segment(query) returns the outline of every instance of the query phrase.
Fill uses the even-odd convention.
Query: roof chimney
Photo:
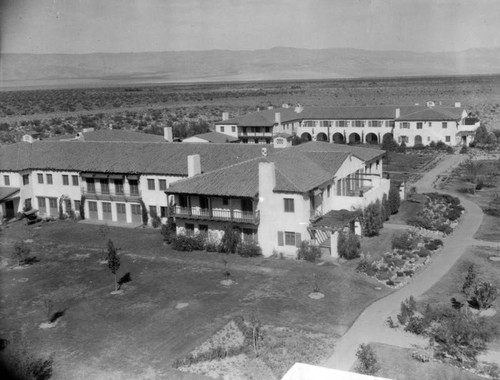
[[[401,116],[401,112],[400,108],[396,108],[395,113],[395,117],[396,119],[400,117]]]
[[[164,137],[165,141],[169,142],[173,142],[173,131],[171,126],[168,126],[164,127]]]
[[[299,104],[297,104],[294,109],[294,112],[297,113],[301,113],[303,110],[303,106]]]
[[[276,112],[275,115],[275,123],[280,124],[281,124],[281,114],[280,112]]]
[[[194,176],[198,174],[201,174],[201,162],[199,153],[194,155],[189,155],[187,156],[188,174],[188,178]]]
[[[229,119],[229,112],[223,112],[222,115],[222,120],[225,121]]]
[[[459,102],[455,102],[455,108],[461,108],[461,103]]]

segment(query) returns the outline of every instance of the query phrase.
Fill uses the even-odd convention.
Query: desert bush
[[[360,256],[360,242],[357,236],[352,232],[350,231],[346,233],[342,232],[339,233],[337,244],[337,248],[339,256],[348,260],[354,259]]]
[[[486,208],[482,211],[486,214],[491,216],[500,217],[500,207],[498,208]]]
[[[423,318],[419,316],[414,315],[409,318],[407,323],[404,329],[405,331],[418,335],[420,335],[424,333],[425,329],[424,319]]]
[[[443,243],[441,239],[432,239],[428,241],[427,241],[424,246],[429,250],[432,251],[437,249],[443,245]]]
[[[17,262],[18,266],[19,266],[24,263],[27,258],[28,258],[31,251],[30,247],[25,243],[22,241],[16,241],[14,245],[14,250],[13,248],[12,256]]]
[[[311,245],[308,241],[305,240],[300,243],[300,247],[297,250],[297,260],[303,260],[311,262],[315,263],[314,262],[321,257],[321,251],[319,247]]]
[[[262,254],[262,250],[258,243],[254,241],[249,241],[251,242],[241,242],[237,247],[237,254],[243,257],[254,257],[261,256]]]
[[[367,375],[374,375],[380,370],[380,366],[377,359],[375,354],[372,348],[369,344],[361,344],[356,352],[357,362],[355,369],[356,372]]]
[[[482,281],[474,284],[473,289],[473,293],[468,302],[470,306],[477,309],[482,310],[490,308],[498,296],[498,288],[490,282]]]
[[[409,251],[415,248],[416,244],[416,242],[414,236],[407,231],[403,231],[405,232],[394,234],[391,240],[391,245],[392,249],[399,249],[407,251]]]

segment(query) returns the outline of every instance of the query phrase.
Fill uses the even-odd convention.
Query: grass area
[[[114,278],[106,266],[98,263],[106,241],[99,236],[99,226],[57,221],[52,223],[27,226],[20,222],[12,223],[1,232],[0,247],[3,255],[8,254],[18,239],[33,239],[30,252],[41,261],[20,271],[4,266],[1,270],[0,319],[0,337],[8,339],[16,345],[22,335],[30,350],[42,357],[55,353],[55,373],[60,378],[154,378],[197,379],[198,375],[183,373],[172,368],[173,360],[184,356],[210,337],[235,316],[256,314],[264,325],[296,329],[303,331],[286,348],[317,345],[325,340],[314,339],[315,334],[327,334],[333,337],[343,334],[362,310],[376,299],[390,293],[389,289],[376,290],[377,283],[357,273],[348,266],[339,267],[328,263],[322,266],[291,260],[257,258],[252,259],[201,252],[184,253],[173,251],[164,245],[158,230],[110,227],[109,236],[120,250],[121,265],[118,276],[130,272],[133,281],[124,285],[124,295],[111,295]],[[53,311],[66,310],[56,328],[41,330],[38,326],[48,319],[44,301],[51,300],[54,305]],[[229,261],[228,268],[236,284],[227,287],[220,284],[224,271],[223,257]],[[319,280],[321,291],[326,297],[321,300],[313,300],[308,297],[313,288],[315,275]],[[187,307],[176,309],[178,303],[188,303]],[[324,357],[332,352],[325,346]],[[291,352],[281,357],[295,357]]]
[[[419,380],[423,379],[430,380],[476,380],[485,379],[472,373],[443,363],[431,361],[432,362],[422,363],[416,360],[411,357],[412,349],[397,347],[380,343],[371,343],[381,368],[377,375],[385,378],[403,380]]]
[[[406,181],[411,177],[418,175],[417,173],[422,171],[431,164],[434,159],[440,154],[438,151],[431,150],[421,151],[414,151],[410,150],[406,153],[389,152],[387,157],[384,161],[384,172],[389,172],[391,180],[402,181]]]
[[[491,202],[497,194],[500,194],[500,166],[498,160],[482,160],[483,169],[482,173],[490,176],[486,182],[486,186],[472,194],[463,193],[459,191],[465,187],[471,187],[470,183],[466,181],[467,175],[463,169],[457,168],[447,180],[445,187],[448,191],[460,192],[463,196],[477,204],[483,209],[488,208]],[[474,236],[476,239],[490,241],[500,241],[500,235],[498,232],[498,226],[500,222],[500,217],[492,216],[484,214],[482,223],[479,229]],[[495,173],[497,175],[491,175]]]
[[[419,309],[423,309],[427,303],[433,306],[441,304],[450,304],[450,300],[453,296],[459,299],[462,286],[466,277],[468,268],[473,263],[479,277],[494,284],[500,288],[500,261],[489,261],[489,257],[494,256],[498,257],[500,253],[498,249],[483,247],[471,247],[450,270],[444,277],[418,299]],[[498,311],[494,316],[490,317],[492,324],[500,326],[500,298],[497,298],[492,307]],[[490,344],[490,348],[496,351],[500,351],[500,336]]]
[[[424,203],[413,202],[407,201],[402,201],[399,210],[397,214],[391,215],[390,220],[385,223],[396,224],[407,225],[406,220],[412,216],[416,215],[420,211],[424,208]]]

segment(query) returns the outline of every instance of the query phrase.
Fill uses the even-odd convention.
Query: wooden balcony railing
[[[259,211],[250,212],[250,211],[229,210],[213,209],[203,209],[196,207],[185,207],[175,206],[170,208],[171,216],[188,218],[191,219],[197,219],[219,221],[226,221],[238,223],[243,223],[258,224],[260,220]]]
[[[118,201],[138,201],[141,197],[141,190],[133,191],[117,191],[111,188],[109,191],[105,191],[83,188],[81,193],[88,199]]]

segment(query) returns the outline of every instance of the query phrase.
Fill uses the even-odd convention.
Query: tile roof
[[[308,143],[295,146],[294,149],[305,152],[349,152],[364,161],[369,161],[378,158],[382,157],[385,153],[385,151],[377,149],[369,148],[358,146],[353,146],[344,144],[340,144],[321,142],[308,142]]]
[[[313,227],[330,227],[336,229],[342,228],[349,225],[349,223],[358,218],[362,213],[360,210],[351,211],[344,209],[340,210],[334,210],[330,211],[321,217],[312,224]]]
[[[402,121],[457,121],[461,119],[463,111],[463,108],[447,107],[435,107],[429,108],[425,107],[424,109],[416,110],[410,113],[401,114],[401,116],[395,120]]]
[[[293,108],[275,108],[249,113],[239,117],[231,118],[230,119],[216,122],[216,124],[236,124],[242,126],[267,127],[272,127],[275,123],[275,115],[278,111],[281,116],[281,121],[285,122],[293,120],[302,119],[301,114],[296,113]]]
[[[179,143],[117,142],[79,142],[65,141],[55,142],[42,141],[33,143],[21,142],[0,147],[0,170],[9,171],[18,171],[28,169],[66,170],[74,171],[155,174],[182,176],[187,176],[187,155],[200,154],[201,158],[201,167],[203,172],[212,171],[230,164],[244,161],[261,156],[262,146],[256,145],[234,144]],[[268,151],[272,152],[274,148],[268,147]]]
[[[128,142],[166,142],[163,135],[157,135],[140,132],[136,132],[127,130],[112,129],[114,130],[106,129],[101,129],[103,130],[98,130],[86,132],[82,132],[83,137],[83,141],[92,141],[115,142],[119,141]]]
[[[0,202],[1,202],[12,195],[20,191],[20,188],[12,187],[0,187]]]
[[[221,133],[217,132],[208,132],[206,133],[198,134],[190,137],[194,137],[202,139],[207,141],[211,143],[229,143],[234,142],[240,140],[238,138]],[[189,141],[185,141],[190,138],[184,139],[185,143]]]
[[[224,196],[255,197],[258,193],[258,167],[260,162],[274,162],[276,171],[276,186],[274,190],[278,192],[285,192],[304,193],[316,188],[332,180],[343,163],[351,154],[358,155],[357,151],[364,149],[368,150],[362,156],[374,158],[380,156],[385,152],[379,150],[316,142],[311,142],[290,148],[272,151],[267,157],[261,157],[239,163],[176,182],[172,184],[168,191],[170,193],[197,194],[201,195]]]

